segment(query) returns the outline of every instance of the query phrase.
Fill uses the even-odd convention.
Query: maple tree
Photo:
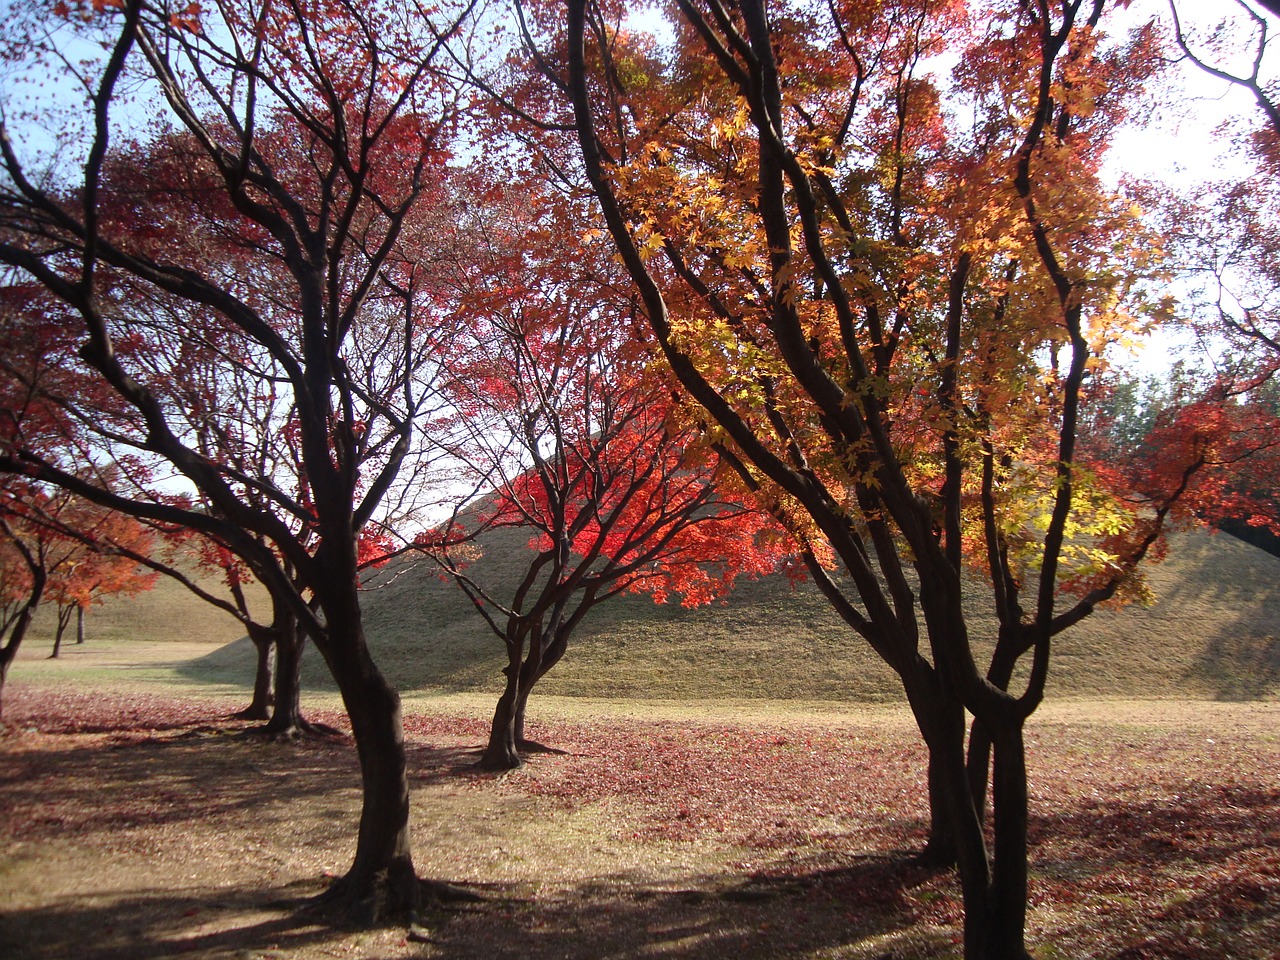
[[[76,643],[84,643],[84,620],[87,609],[112,597],[129,597],[153,588],[159,575],[142,567],[131,555],[146,555],[151,551],[155,537],[151,530],[126,515],[101,509],[92,504],[72,503],[72,510],[64,510],[51,519],[62,534],[63,542],[48,555],[50,576],[45,589],[46,600],[57,604],[57,621],[51,658],[58,657],[64,634],[73,615],[77,618]]]
[[[659,603],[678,596],[685,607],[708,603],[728,590],[736,578],[775,570],[782,541],[766,513],[726,497],[716,456],[673,394],[673,384],[638,328],[631,296],[619,290],[597,230],[574,242],[584,217],[574,201],[545,186],[511,181],[484,191],[469,190],[470,212],[462,219],[454,268],[440,270],[440,282],[451,289],[461,321],[445,362],[460,435],[452,448],[461,465],[457,481],[481,492],[478,503],[465,498],[449,518],[416,541],[456,583],[507,650],[506,685],[496,707],[481,766],[506,770],[521,764],[520,751],[537,748],[524,737],[526,708],[531,690],[564,656],[573,633],[592,609],[623,593],[648,593]],[[477,566],[488,533],[510,527],[529,537],[528,550],[506,560],[501,576]]]
[[[77,322],[82,366],[121,402],[120,415],[98,419],[96,438],[114,454],[168,467],[188,490],[177,494],[153,484],[122,497],[86,481],[27,444],[8,445],[0,455],[0,469],[57,485],[154,523],[194,530],[229,548],[303,627],[336,679],[355,734],[364,798],[353,864],[322,898],[326,909],[364,923],[415,911],[428,886],[414,871],[408,828],[408,789],[398,695],[368,654],[358,595],[361,531],[389,501],[418,449],[415,421],[428,402],[432,315],[422,280],[398,246],[411,212],[428,198],[444,164],[457,112],[452,88],[433,67],[441,42],[462,23],[467,8],[432,11],[338,0],[304,5],[219,4],[215,10],[127,0],[119,5],[65,5],[63,12],[24,7],[28,27],[5,51],[9,58],[76,70],[77,90],[58,171],[76,171],[74,183],[46,175],[40,146],[24,135],[16,109],[4,116],[1,261],[46,288]],[[256,386],[244,395],[212,390],[193,409],[187,389],[207,362]],[[154,135],[130,140],[122,135],[117,113],[143,107],[166,117]],[[296,459],[285,465],[257,441],[270,436],[289,444]],[[65,54],[82,37],[97,43],[103,55],[85,60]],[[48,120],[37,102],[30,123]]]
[[[1141,561],[1156,550],[1185,484],[1139,499],[1082,460],[1076,442],[1087,378],[1104,362],[1106,346],[1167,313],[1145,290],[1157,277],[1159,245],[1135,195],[1107,187],[1097,174],[1111,134],[1163,64],[1154,25],[1108,38],[1104,2],[810,4],[679,0],[664,7],[674,38],[664,46],[621,28],[625,6],[570,0],[566,24],[556,6],[524,3],[521,30],[538,47],[525,79],[503,94],[548,137],[573,124],[583,167],[663,353],[680,383],[709,413],[712,434],[738,456],[744,481],[789,528],[817,584],[846,622],[897,672],[929,751],[930,853],[957,862],[964,897],[966,957],[1025,958],[1027,787],[1023,727],[1043,698],[1053,638],[1102,604],[1135,595]],[[1200,446],[1190,440],[1171,449],[1165,476],[1188,477],[1201,469]],[[980,600],[997,615],[997,636],[973,637],[965,606]],[[983,829],[988,774],[993,808],[991,848]],[[954,61],[949,79],[935,65]],[[965,714],[975,719],[966,745]]]
[[[57,607],[53,657],[57,657],[72,615],[77,616],[77,638],[83,643],[84,609],[110,595],[131,595],[152,588],[155,579],[125,553],[141,556],[151,551],[152,531],[130,518],[58,490],[16,477],[6,477],[0,495],[0,518],[3,522],[5,652],[0,687],[39,604],[51,600]],[[51,301],[37,285],[18,283],[0,287],[0,334],[7,346],[0,360],[0,435],[6,448],[24,444],[82,477],[93,477],[107,488],[117,486],[118,471],[96,467],[91,461],[76,462],[76,412],[64,408],[51,397],[86,384],[68,369],[71,352],[67,331]]]

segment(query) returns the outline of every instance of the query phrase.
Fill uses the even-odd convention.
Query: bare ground
[[[772,715],[758,704],[744,717],[663,708],[559,711],[532,732],[568,752],[535,756],[523,770],[496,778],[471,767],[484,729],[478,713],[409,713],[416,858],[422,875],[462,884],[485,896],[481,903],[424,917],[425,943],[401,929],[336,930],[314,923],[296,908],[350,861],[359,798],[353,752],[347,740],[275,744],[241,736],[244,726],[224,719],[238,703],[15,687],[4,708],[12,731],[0,744],[0,956],[13,960],[125,960],[129,958],[527,958],[937,958],[958,956],[959,898],[950,874],[918,868],[909,857],[923,839],[922,750],[900,710]],[[1280,937],[1280,705],[1152,702],[1061,704],[1043,709],[1030,731],[1035,849],[1030,937],[1040,958],[1274,958]]]

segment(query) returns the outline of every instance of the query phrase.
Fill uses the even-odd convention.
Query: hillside
[[[726,602],[698,610],[656,605],[642,596],[624,596],[598,609],[587,621],[562,664],[542,683],[544,693],[592,698],[695,699],[757,698],[873,702],[901,699],[891,672],[834,616],[811,585],[794,590],[781,577],[743,584]],[[1050,696],[1121,698],[1164,697],[1251,699],[1280,696],[1280,560],[1227,535],[1192,531],[1176,536],[1167,561],[1150,569],[1157,600],[1152,607],[1100,612],[1056,641],[1050,684]],[[375,656],[406,692],[493,691],[500,689],[502,658],[499,644],[453,586],[440,580],[426,563],[379,571],[366,592],[367,623]],[[246,640],[218,650],[183,669],[189,678],[248,683],[253,659]],[[477,572],[501,577],[504,559],[523,548],[523,538],[510,532],[492,540]],[[313,687],[332,689],[319,661],[312,657],[306,682]],[[977,615],[974,632],[991,632],[992,622]]]

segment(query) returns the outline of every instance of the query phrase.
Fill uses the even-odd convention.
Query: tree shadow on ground
[[[912,864],[906,852],[871,856],[833,855],[808,863],[792,860],[782,876],[752,876],[732,863],[666,881],[660,867],[641,882],[608,860],[588,867],[592,879],[508,880],[471,886],[486,898],[464,908],[437,908],[423,918],[432,942],[410,942],[406,930],[352,931],[323,926],[296,908],[301,899],[321,892],[327,871],[347,864],[359,805],[359,778],[350,742],[326,740],[279,744],[241,737],[239,724],[221,728],[200,721],[183,729],[103,723],[90,735],[37,734],[10,740],[0,772],[0,838],[6,853],[0,867],[4,912],[0,919],[0,955],[9,960],[113,960],[269,958],[304,960],[338,955],[370,958],[519,956],[525,960],[604,960],[611,957],[746,958],[786,956],[797,950],[836,949],[871,938],[888,943],[949,937],[945,928],[914,928],[921,915],[912,892],[935,875]],[[424,873],[467,853],[463,846],[509,844],[514,816],[534,825],[561,815],[517,791],[494,789],[502,780],[474,768],[478,750],[469,724],[432,743],[409,743],[411,779],[424,827],[419,839]],[[642,857],[658,857],[653,846],[639,844]],[[485,876],[474,864],[461,875]],[[890,956],[889,947],[866,956]]]
[[[953,930],[928,923],[912,891],[932,874],[914,865],[905,853],[858,857],[845,867],[800,872],[784,877],[705,876],[676,886],[617,886],[601,882],[585,882],[530,899],[498,897],[475,908],[446,917],[432,935],[443,956],[467,960],[492,957],[494,942],[510,944],[510,952],[499,955],[566,960],[601,960],[644,956],[709,960],[825,955],[877,957],[935,955],[953,942]]]
[[[1212,638],[1192,668],[1191,676],[1204,682],[1214,690],[1218,700],[1234,702],[1244,702],[1264,699],[1274,695],[1280,688],[1280,638],[1272,637],[1260,638],[1235,635],[1224,635]]]
[[[289,956],[305,948],[332,941],[333,931],[296,911],[294,901],[315,890],[295,889],[267,891],[254,884],[234,887],[190,888],[168,891],[144,889],[118,895],[98,894],[80,898],[74,903],[58,903],[0,914],[0,954],[15,960],[136,960],[180,956],[187,958]],[[240,921],[247,913],[256,919],[249,924]]]
[[[156,960],[169,957],[203,960],[351,956],[374,958],[441,956],[462,960],[518,956],[526,960],[604,960],[642,956],[711,960],[778,957],[863,947],[858,956],[891,958],[909,946],[911,956],[936,954],[953,939],[946,930],[917,925],[918,912],[908,893],[922,876],[905,858],[887,855],[861,858],[850,866],[778,879],[736,879],[723,875],[697,878],[676,888],[627,886],[588,881],[528,897],[496,884],[482,902],[424,916],[429,941],[410,943],[405,930],[343,931],[324,926],[297,905],[301,897],[314,892],[303,884],[272,890],[251,886],[132,891],[118,895],[101,894],[0,915],[0,953],[13,960]]]
[[[1271,960],[1280,937],[1280,790],[1256,784],[1197,782],[1187,779],[1173,792],[1146,798],[1091,798],[1054,813],[1032,818],[1034,893],[1037,904],[1074,903],[1077,920],[1058,929],[1058,934],[1078,938],[1088,926],[1109,925],[1113,949],[1105,954],[1118,960],[1173,958],[1177,960]],[[1117,922],[1125,912],[1141,918],[1140,925]]]

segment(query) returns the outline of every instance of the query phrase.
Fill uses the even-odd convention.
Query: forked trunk
[[[1019,722],[994,729],[995,759],[992,787],[992,834],[995,842],[989,855],[981,818],[975,804],[966,767],[963,736],[930,743],[931,759],[935,758],[945,793],[964,902],[964,955],[967,960],[1029,960],[1025,942],[1026,903],[1028,888],[1027,851],[1027,794],[1022,732]]]
[[[11,650],[10,646],[6,645],[3,649],[0,649],[0,719],[3,719],[3,714],[4,692],[8,674],[16,649]]]
[[[517,747],[521,749],[528,749],[531,743],[527,738],[525,732],[525,720],[529,696],[532,684],[526,685],[522,684],[518,692],[514,708],[513,727],[513,734]]]
[[[985,957],[995,960],[1027,960],[1029,954],[1025,945],[1025,926],[1028,891],[1028,805],[1028,799],[1023,728],[1018,722],[995,732],[992,795],[994,839],[994,859],[989,900]]]
[[[73,609],[79,609],[71,606],[59,605],[57,612],[57,623],[55,635],[55,641],[49,659],[58,659],[60,651],[66,630],[69,625]]]
[[[534,654],[544,648],[534,645],[521,666],[519,682],[514,704],[513,733],[516,745],[520,749],[527,749],[533,746],[525,735],[525,721],[529,697],[535,685],[560,658],[553,649],[554,660],[543,657],[536,659]]]
[[[987,800],[988,774],[990,770],[992,745],[991,734],[976,717],[971,725],[967,764],[970,789],[980,819],[985,819]],[[987,678],[995,686],[1002,690],[1008,690],[1021,651],[1017,633],[1002,626]]]
[[[28,630],[36,610],[40,603],[47,580],[47,574],[42,566],[32,566],[33,584],[28,598],[10,626],[7,638],[0,650],[0,718],[3,718],[3,697],[9,669]]]

